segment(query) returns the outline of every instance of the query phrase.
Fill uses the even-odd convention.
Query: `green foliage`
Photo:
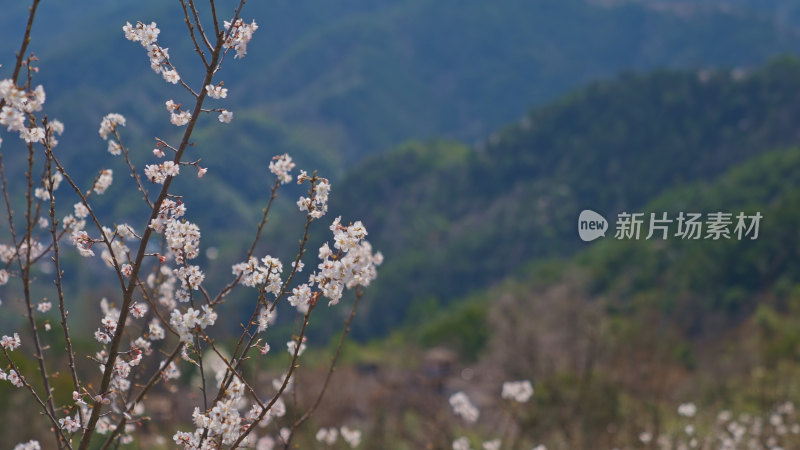
[[[444,345],[456,349],[464,359],[471,361],[476,360],[489,337],[490,331],[487,321],[487,303],[483,301],[473,301],[459,304],[458,306],[440,314],[435,318],[429,319],[419,331],[419,340],[422,345],[429,347],[436,345]]]
[[[386,263],[370,294],[381,299],[382,308],[371,310],[359,333],[370,334],[402,322],[408,306],[421,297],[434,295],[444,304],[490,284],[534,261],[566,256],[587,246],[576,238],[575,221],[581,209],[590,208],[612,218],[622,211],[639,211],[660,194],[675,189],[651,209],[674,212],[691,206],[708,213],[732,204],[749,212],[756,206],[769,205],[777,191],[797,180],[796,158],[790,153],[768,157],[731,173],[723,183],[738,187],[718,187],[709,193],[702,183],[769,149],[796,143],[795,123],[789,118],[800,116],[800,61],[783,57],[743,78],[721,70],[704,77],[695,73],[659,71],[649,75],[626,74],[615,80],[595,83],[545,107],[536,109],[525,119],[472,150],[439,141],[427,144],[411,144],[367,161],[338,185],[331,207],[347,217],[360,217],[369,228],[371,242],[386,254]],[[652,286],[654,274],[672,263],[655,243],[607,245],[600,242],[592,245],[604,248],[589,259],[609,251],[602,264],[592,264],[591,270],[600,290],[605,282],[612,282],[631,252],[637,252],[637,270],[631,273],[630,291]],[[689,285],[717,270],[712,258],[720,256],[705,250],[709,244],[701,243],[686,249],[685,268],[674,281]],[[714,299],[735,311],[739,306],[735,290]],[[766,248],[750,246],[752,262],[764,258]],[[740,277],[748,270],[743,262],[735,269]],[[715,246],[733,252],[734,243]]]

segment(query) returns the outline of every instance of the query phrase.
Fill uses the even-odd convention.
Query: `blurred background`
[[[364,448],[451,448],[452,439],[466,434],[477,448],[483,440],[503,437],[506,448],[648,448],[662,435],[689,446],[693,433],[715,439],[734,434],[716,416],[729,410],[759,445],[800,448],[793,413],[785,402],[800,400],[800,85],[800,4],[792,0],[405,0],[248,1],[243,16],[260,24],[243,60],[228,60],[218,77],[229,89],[228,99],[211,103],[235,112],[231,125],[220,124],[214,114],[200,119],[188,157],[210,168],[205,178],[179,177],[175,186],[203,234],[201,264],[214,291],[230,279],[230,266],[245,254],[274,180],[266,168],[273,155],[289,152],[301,170],[317,170],[333,182],[329,215],[312,229],[312,249],[329,238],[327,220],[364,221],[372,245],[386,256],[377,281],[367,290],[329,398],[299,442],[313,449],[316,427],[350,424],[364,430]],[[183,91],[152,72],[141,46],[123,39],[124,22],[158,22],[160,41],[189,85],[202,79],[177,1],[101,2],[42,2],[29,48],[40,60],[34,83],[46,86],[48,115],[66,124],[58,151],[71,172],[88,187],[99,169],[113,168],[116,182],[96,203],[104,220],[142,225],[143,205],[122,161],[109,156],[97,132],[102,116],[115,111],[128,117],[122,138],[138,168],[152,161],[153,135],[174,142],[182,131],[169,124],[164,101],[190,101]],[[578,239],[577,217],[584,208],[597,211],[613,223],[620,212],[760,212],[763,217],[756,240],[617,240],[612,233],[589,244]],[[114,281],[98,259],[88,262],[68,250],[66,272],[75,327],[93,331],[100,314],[99,299],[115,300]],[[300,376],[310,398],[325,370],[349,307],[324,309],[312,324],[309,355]],[[301,191],[292,185],[282,192],[257,254],[292,258],[304,221],[294,204]],[[27,2],[7,2],[0,13],[0,78],[8,77],[27,16]],[[3,383],[0,388],[0,426],[13,443],[38,434],[16,411],[29,400]],[[151,433],[189,426],[190,406],[170,404],[165,391],[154,394]],[[252,363],[265,374],[279,372],[295,316],[287,308],[274,331],[275,361]],[[13,284],[0,289],[0,332],[18,328],[23,311]],[[217,330],[235,332],[252,306],[251,292],[231,295]],[[9,135],[2,146],[12,189],[24,187],[25,152]],[[478,425],[467,425],[449,411],[447,396],[463,389],[484,413]],[[511,407],[499,399],[502,381],[531,379],[536,393],[529,402]],[[689,422],[676,414],[677,404],[695,402],[699,413]],[[41,264],[42,296],[47,296],[53,267]],[[89,355],[98,350],[88,331],[78,343]],[[236,2],[224,0],[219,9],[231,12]],[[189,383],[174,388],[198,395]],[[75,199],[62,203],[66,215]]]

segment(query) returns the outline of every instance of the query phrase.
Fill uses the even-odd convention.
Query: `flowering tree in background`
[[[127,118],[113,112],[105,116],[98,131],[112,156],[123,159],[150,214],[134,224],[105,219],[93,206],[93,198],[103,194],[115,179],[111,169],[101,170],[92,181],[74,179],[55,149],[64,124],[44,114],[45,87],[35,86],[36,58],[26,53],[39,1],[34,0],[11,77],[0,81],[0,123],[7,128],[3,150],[21,146],[27,150],[26,190],[12,193],[1,159],[0,176],[8,218],[8,233],[0,249],[4,269],[0,270],[0,283],[9,285],[24,303],[28,330],[7,330],[0,340],[3,364],[0,377],[34,398],[53,435],[20,444],[16,448],[106,448],[133,441],[145,419],[144,398],[155,386],[180,377],[185,368],[195,366],[201,377],[202,401],[184,421],[194,423],[194,429],[175,430],[174,443],[187,448],[288,447],[294,433],[314,412],[322,399],[358,305],[362,287],[370,284],[382,259],[365,239],[367,231],[359,221],[345,225],[337,218],[331,222],[332,245],[324,244],[317,253],[316,269],[301,280],[310,224],[325,217],[331,187],[327,179],[304,171],[293,177],[294,164],[288,154],[275,157],[268,169],[277,177],[248,251],[232,269],[231,281],[214,294],[204,283],[207,274],[195,262],[201,248],[199,227],[191,221],[191,206],[170,190],[174,179],[192,169],[200,179],[210,170],[185,157],[199,116],[214,113],[223,126],[234,119],[231,110],[206,106],[207,99],[224,100],[229,89],[217,78],[227,55],[242,59],[258,25],[242,19],[243,1],[233,10],[222,13],[213,0],[209,0],[209,17],[203,18],[192,0],[180,0],[189,37],[205,71],[202,84],[190,86],[160,41],[157,23],[126,23],[122,28],[125,38],[142,45],[153,70],[191,101],[164,100],[170,123],[184,130],[178,143],[156,137],[152,162],[139,172],[132,163],[122,137]],[[313,405],[273,437],[257,436],[256,426],[282,416],[287,409],[282,396],[291,385],[311,315],[321,300],[334,307],[349,288],[357,294],[326,379]],[[72,344],[69,311],[66,303],[63,254],[75,251],[85,258],[101,258],[118,286],[118,302],[101,301],[102,318],[94,333],[96,354],[78,355]],[[294,180],[308,186],[308,195],[296,201],[306,220],[295,259],[287,265],[270,255],[256,255],[256,248],[280,186]],[[301,314],[299,330],[287,346],[292,359],[283,376],[267,389],[247,381],[241,364],[252,354],[270,352],[264,338],[281,302],[287,302]],[[250,289],[250,315],[233,347],[223,350],[213,337],[219,304],[235,289]],[[40,318],[55,305],[66,345],[63,351],[43,345],[39,332],[52,326]],[[72,389],[71,402],[57,405],[52,381],[58,371],[70,374]],[[33,284],[53,281],[56,301],[34,301]],[[34,263],[51,259],[55,267],[52,281],[31,274]],[[23,370],[16,355],[23,351],[37,360],[37,370]],[[360,443],[360,432],[342,426],[341,436],[352,445]],[[213,367],[203,358],[210,350],[222,362]],[[23,218],[11,206],[24,195]],[[64,184],[78,202],[62,201]],[[338,432],[330,428],[320,440]],[[147,382],[132,383],[134,375]],[[100,376],[91,368],[99,366]]]

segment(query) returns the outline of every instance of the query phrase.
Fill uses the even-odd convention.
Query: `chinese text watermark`
[[[760,212],[749,214],[742,212],[735,214],[729,212],[689,213],[680,212],[670,217],[667,212],[655,213],[634,213],[622,212],[617,215],[614,238],[620,240],[660,239],[665,240],[671,237],[686,240],[698,240],[702,239],[713,240],[733,239],[742,240],[747,239],[754,240],[758,238],[760,222],[763,217]],[[581,239],[588,242],[606,235],[608,223],[603,216],[591,210],[583,210],[579,216],[578,223],[578,231]]]

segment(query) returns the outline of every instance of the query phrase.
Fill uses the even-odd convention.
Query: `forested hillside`
[[[679,212],[724,212],[762,215],[757,238],[710,240],[685,240],[675,236],[677,225],[673,222],[667,239],[616,240],[612,233],[592,244],[586,244],[572,257],[547,258],[523,268],[498,285],[478,291],[438,311],[416,309],[414,318],[387,338],[351,349],[347,354],[363,367],[379,367],[378,374],[413,370],[418,359],[428,371],[434,356],[453,351],[459,358],[441,382],[449,390],[464,389],[486,402],[482,413],[492,414],[491,396],[497,379],[530,377],[535,384],[534,400],[513,410],[521,422],[517,442],[525,445],[546,444],[547,448],[620,448],[641,446],[645,435],[687,445],[695,437],[713,447],[732,436],[728,421],[763,424],[746,430],[740,440],[761,439],[795,449],[798,434],[780,431],[780,423],[797,423],[795,412],[779,413],[786,422],[766,422],[783,405],[799,403],[798,380],[800,288],[800,148],[795,147],[767,151],[733,165],[718,175],[670,188],[635,209],[644,213],[668,213],[673,220]],[[419,386],[412,383],[396,386],[374,410],[384,414],[369,421],[375,445],[406,439],[447,443],[446,431],[420,426],[436,419],[436,413],[422,407],[402,407],[406,403],[428,405],[445,401],[440,392],[431,391],[422,397]],[[698,408],[695,416],[679,417],[675,405],[690,402]],[[472,436],[491,435],[497,428],[490,423],[469,431]],[[421,379],[436,379],[436,371]]]
[[[746,411],[758,414],[786,401],[799,402],[795,362],[800,355],[800,337],[798,333],[800,301],[800,149],[792,148],[768,152],[737,164],[719,176],[670,189],[640,207],[636,211],[662,213],[726,211],[763,215],[757,239],[687,240],[676,237],[673,222],[669,239],[616,240],[612,233],[568,259],[548,259],[520,271],[508,281],[478,294],[405,330],[405,340],[426,347],[447,347],[459,352],[461,358],[482,373],[494,371],[512,377],[530,376],[537,382],[536,401],[519,412],[524,419],[523,437],[558,448],[614,448],[638,441],[642,430],[690,441],[673,409],[675,404],[692,401],[698,404],[699,412],[695,422],[699,439],[725,439],[726,431],[712,430],[719,411]],[[779,437],[789,449],[796,441],[794,434]]]
[[[789,58],[757,70],[771,56],[800,49],[794,22],[775,19],[790,3],[712,2],[694,7],[666,7],[660,2],[509,1],[490,5],[474,0],[452,5],[440,1],[308,3],[277,1],[253,3],[247,11],[261,25],[250,48],[246,65],[230,64],[223,73],[235,116],[229,127],[220,128],[212,116],[202,119],[191,154],[213,169],[198,186],[181,190],[187,202],[205,205],[191,212],[205,235],[219,246],[219,281],[226,277],[234,254],[247,245],[237,237],[252,230],[266,201],[269,182],[266,167],[272,155],[290,151],[301,168],[316,168],[333,179],[332,211],[347,218],[361,217],[387,257],[387,269],[378,282],[375,307],[361,326],[361,336],[381,333],[405,320],[407,311],[447,302],[505,277],[532,261],[581,249],[572,226],[576,212],[586,206],[607,211],[635,207],[675,183],[712,176],[763,149],[796,142],[798,62]],[[152,73],[138,48],[122,38],[121,24],[161,17],[162,38],[179,67],[192,68],[193,51],[183,39],[178,3],[144,2],[149,14],[125,4],[78,1],[45,9],[36,22],[30,49],[41,58],[37,81],[47,86],[49,115],[66,122],[60,148],[66,165],[80,178],[89,178],[101,168],[114,168],[119,180],[106,197],[97,199],[98,210],[103,216],[134,217],[141,205],[118,196],[127,182],[124,163],[99,159],[106,152],[96,129],[102,115],[115,110],[129,117],[122,137],[139,169],[150,156],[153,135],[169,140],[177,133],[165,123],[164,100],[183,95]],[[270,252],[287,256],[294,250],[295,237],[287,238],[295,189],[277,203],[266,241]],[[0,51],[14,52],[25,6],[14,3],[0,17]],[[10,153],[4,161],[10,170],[22,170],[23,159]],[[650,69],[666,66],[684,68],[641,75]],[[574,88],[599,76],[611,80]],[[496,131],[523,116],[517,125]]]
[[[386,275],[378,280],[373,295],[379,299],[366,322],[372,332],[399,323],[416,301],[429,306],[432,297],[443,303],[497,281],[534,261],[568,255],[588,246],[577,238],[576,223],[579,212],[587,208],[615,217],[620,211],[635,211],[663,191],[682,184],[710,179],[765,150],[797,143],[799,138],[795,119],[800,113],[800,61],[787,57],[745,76],[725,71],[704,73],[661,71],[646,75],[626,74],[614,80],[594,83],[532,112],[519,123],[491,137],[488,142],[472,149],[452,143],[409,144],[365,163],[339,186],[333,208],[346,212],[345,217],[362,217],[371,227],[371,238],[387,254]]]
[[[524,114],[529,107],[548,101],[581,84],[628,69],[645,70],[663,66],[689,68],[757,66],[770,57],[800,49],[797,28],[791,23],[777,23],[773,16],[782,9],[760,6],[761,14],[752,14],[755,2],[723,8],[662,8],[658,2],[588,2],[580,0],[508,1],[490,4],[477,0],[454,3],[426,0],[403,2],[350,0],[346,2],[311,1],[300,4],[285,0],[248,4],[248,13],[261,25],[251,46],[247,65],[231,64],[222,75],[227,84],[234,112],[251,111],[324,148],[322,168],[340,173],[367,154],[383,151],[409,139],[446,137],[471,143]],[[179,96],[149,70],[146,59],[122,37],[121,26],[128,21],[161,19],[162,40],[185,73],[196,62],[189,43],[180,38],[185,31],[178,2],[144,1],[134,6],[116,2],[100,3],[82,0],[43,9],[36,22],[30,49],[41,58],[39,80],[48,87],[51,114],[64,119],[68,132],[62,140],[71,153],[84,153],[94,140],[96,123],[107,111],[119,111],[129,116],[132,137],[148,139],[153,132],[169,136],[170,129],[162,125],[164,99]],[[24,26],[25,4],[11,3],[0,19],[0,50],[9,55],[18,48],[14,37]],[[240,127],[235,119],[225,137],[234,137],[246,130],[255,142],[270,136],[268,132]],[[250,145],[241,151],[258,152],[264,149]],[[321,156],[316,149],[299,154]],[[81,110],[80,121],[70,115]]]

